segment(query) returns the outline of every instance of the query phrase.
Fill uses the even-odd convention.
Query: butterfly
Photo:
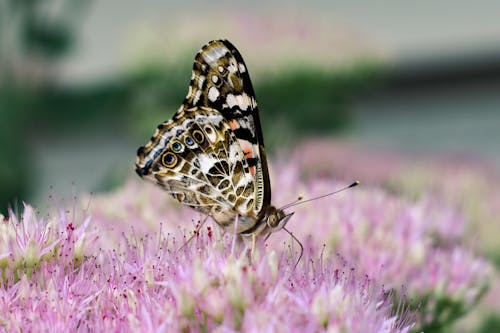
[[[247,67],[239,51],[227,40],[216,40],[208,43],[195,56],[191,80],[185,100],[172,118],[160,124],[148,143],[137,150],[136,173],[141,177],[155,182],[178,201],[212,218],[216,223],[227,231],[234,232],[244,237],[270,233],[283,228],[294,213],[285,213],[284,208],[277,208],[271,204],[271,188],[264,144],[257,103]]]

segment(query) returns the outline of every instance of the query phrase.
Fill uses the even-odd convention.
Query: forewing
[[[223,227],[228,227],[234,220],[236,214],[244,215],[255,221],[257,216],[251,212],[255,199],[255,183],[246,160],[237,139],[228,122],[219,111],[206,108],[195,108],[186,113],[185,117],[165,122],[159,126],[151,141],[146,146],[139,148],[136,169],[138,174],[157,183],[173,196],[176,200],[212,217]],[[243,230],[248,226],[237,226]]]
[[[173,119],[181,119],[187,114],[201,107],[208,107],[218,110],[227,121],[242,150],[251,175],[255,184],[255,201],[251,210],[256,214],[262,214],[263,208],[269,206],[271,199],[271,192],[265,151],[257,104],[254,92],[247,68],[241,55],[235,47],[227,40],[217,40],[209,43],[200,50],[196,56],[193,67],[193,71],[188,93],[183,104]]]

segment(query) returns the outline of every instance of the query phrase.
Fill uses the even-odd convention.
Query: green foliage
[[[413,307],[419,317],[418,318],[419,325],[412,330],[415,332],[438,333],[448,332],[452,329],[454,322],[472,309],[469,307],[465,307],[462,301],[435,295],[429,295],[422,299],[419,305]],[[488,289],[486,287],[481,293],[477,300],[482,299],[482,295],[486,293]],[[432,309],[432,313],[428,313],[420,309]],[[429,317],[434,319],[431,321],[425,320]]]
[[[63,136],[72,133],[105,128],[123,128],[124,124],[127,120],[127,116],[129,112],[130,95],[133,93],[127,85],[118,81],[111,82],[103,82],[93,85],[67,88],[62,86],[50,87],[45,89],[41,89],[38,95],[38,109],[43,112],[36,112],[32,115],[37,124],[37,128],[43,132],[56,132],[56,135]]]
[[[76,32],[84,9],[88,2],[76,0],[8,0],[0,2],[0,204],[0,213],[6,213],[7,205],[11,205],[16,201],[26,200],[35,179],[36,169],[30,149],[30,140],[40,134],[39,129],[64,113],[59,111],[52,119],[48,111],[64,105],[65,90],[58,94],[47,94],[47,87],[55,85],[52,81],[55,76],[53,72],[55,62],[68,53],[74,45]],[[67,105],[69,110],[75,107]]]
[[[266,144],[272,148],[277,145],[290,144],[294,139],[307,135],[317,135],[337,133],[346,129],[353,120],[350,110],[352,100],[354,96],[374,86],[379,76],[379,68],[374,64],[358,64],[355,68],[330,72],[319,68],[298,68],[256,83],[255,89],[263,120],[264,133],[271,135],[266,135]]]
[[[11,40],[11,47],[19,47],[28,57],[34,54],[47,59],[54,59],[59,58],[67,54],[72,48],[74,44],[75,36],[80,20],[82,10],[89,4],[85,1],[71,0],[60,1],[48,0],[41,1],[39,0],[9,0],[8,14],[17,19],[13,24],[17,31],[15,40]]]
[[[493,250],[489,251],[491,253],[486,253],[486,254],[488,258],[495,266],[497,270],[500,270],[500,255],[496,249],[491,249]]]
[[[71,48],[72,40],[72,36],[70,30],[64,25],[55,23],[47,24],[43,24],[40,22],[35,21],[31,22],[28,22],[24,29],[22,39],[24,48],[28,51],[34,50],[38,53],[46,57],[58,57],[64,54]]]
[[[500,315],[497,313],[492,313],[483,321],[481,325],[477,331],[477,333],[489,333],[498,331],[500,327]]]
[[[26,132],[22,130],[27,114],[27,110],[30,106],[31,102],[29,96],[4,90],[0,92],[0,214],[6,214],[7,210],[7,204],[13,205],[26,197],[31,188],[32,182],[30,167],[32,159],[27,148],[27,139]]]

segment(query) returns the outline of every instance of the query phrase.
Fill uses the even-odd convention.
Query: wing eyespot
[[[191,137],[187,136],[184,140],[184,142],[186,145],[186,146],[190,147],[194,146],[195,143]]]
[[[204,136],[202,131],[198,130],[194,130],[193,133],[193,138],[196,143],[203,143],[201,142],[205,141],[205,136]]]
[[[171,142],[171,149],[176,153],[182,152],[182,151],[184,147],[179,141],[175,140]]]
[[[177,164],[178,160],[177,156],[173,153],[172,152],[168,152],[163,155],[161,160],[163,165],[168,168],[172,168]]]
[[[195,142],[199,144],[203,142],[204,140],[204,136],[202,132],[203,131],[198,130],[194,130],[192,135]]]

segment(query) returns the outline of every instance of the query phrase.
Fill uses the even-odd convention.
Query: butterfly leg
[[[232,243],[231,250],[231,255],[234,256],[234,252],[236,241],[238,237],[237,230],[238,223],[238,219],[239,215],[237,213],[235,218],[234,225],[234,230]]]
[[[257,236],[256,232],[255,234],[254,232],[251,237],[251,245],[250,249],[246,250],[248,251],[247,253],[250,265],[252,264],[252,260],[254,256],[256,248]]]
[[[209,216],[207,215],[195,229],[193,233],[184,243],[177,251],[179,251],[182,249],[192,241],[195,236],[199,234],[199,232],[205,223],[208,219]]]
[[[301,242],[300,241],[293,233],[283,226],[282,229],[283,230],[287,232],[291,237],[299,246],[300,249],[299,256],[293,267],[292,272],[295,271],[295,270],[303,256],[304,248]],[[272,232],[269,232],[264,239],[264,241],[265,243],[272,234]]]
[[[254,257],[257,246],[256,247],[257,239],[257,235],[255,234],[250,235],[252,236],[248,236],[246,235],[241,237],[240,239],[244,242],[245,246],[243,251],[242,254],[245,254],[248,260],[249,265],[251,265]]]
[[[255,252],[257,236],[254,232],[252,235],[251,243],[250,258],[253,258]]]
[[[296,241],[300,248],[300,253],[298,258],[293,267],[292,272],[295,271],[295,270],[299,263],[303,255],[304,249],[303,245],[302,244],[298,238],[290,231],[284,227],[283,226],[283,230],[284,230],[290,235],[292,239]]]

